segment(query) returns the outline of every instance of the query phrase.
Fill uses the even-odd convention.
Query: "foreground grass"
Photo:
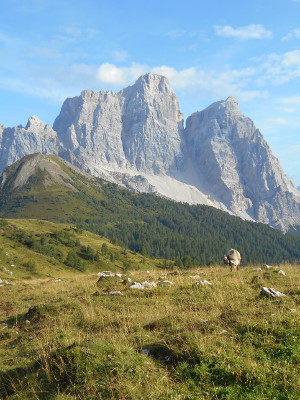
[[[14,286],[0,287],[1,322],[0,329],[0,398],[15,399],[182,399],[188,400],[197,399],[278,399],[300,399],[300,326],[299,315],[300,293],[299,283],[300,271],[298,266],[282,266],[287,276],[278,275],[277,270],[257,272],[255,267],[245,267],[234,273],[223,267],[203,268],[161,276],[163,272],[154,268],[149,271],[128,271],[126,276],[137,282],[170,280],[174,283],[169,287],[158,287],[141,291],[132,289],[118,278],[103,279],[98,283],[96,274],[78,274],[66,276],[56,283],[54,279],[17,279]],[[259,293],[262,286],[273,287],[287,296],[275,299],[260,298]],[[212,286],[197,286],[190,276],[197,274],[210,282]],[[108,295],[110,290],[119,290],[124,295]]]

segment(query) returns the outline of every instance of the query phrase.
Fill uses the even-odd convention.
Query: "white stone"
[[[262,287],[261,290],[260,295],[262,296],[274,298],[277,297],[285,297],[286,295],[272,288]]]
[[[274,268],[273,267],[266,264],[264,264],[262,268],[262,269],[267,270]]]
[[[152,288],[157,286],[158,285],[154,282],[151,282],[145,281],[141,283],[143,284],[142,285],[146,288]]]
[[[123,297],[123,293],[120,291],[111,291],[107,294],[110,295],[122,295]]]
[[[141,283],[136,283],[132,285],[131,284],[130,289],[136,289],[143,290],[145,289],[145,285],[144,287]]]
[[[286,274],[283,270],[279,270],[278,273],[279,274],[285,276],[286,276]]]
[[[195,284],[198,286],[212,285],[212,283],[206,280],[201,280]]]
[[[102,277],[113,277],[116,275],[110,271],[101,271],[103,272],[99,272],[98,271],[97,276]]]
[[[165,281],[161,281],[157,284],[159,284],[159,286],[169,286],[169,287],[173,285],[174,285],[174,283],[168,280],[163,280]]]

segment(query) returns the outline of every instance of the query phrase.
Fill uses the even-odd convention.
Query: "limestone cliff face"
[[[155,74],[148,74],[138,79],[134,85],[124,90],[119,94],[122,107],[122,121],[123,125],[122,136],[123,147],[126,158],[130,164],[140,171],[159,173],[166,173],[170,168],[178,166],[181,161],[181,137],[183,130],[183,116],[180,110],[177,98],[166,78]]]
[[[61,144],[61,155],[85,169],[89,169],[93,173],[96,166],[108,167],[113,169],[126,167],[126,160],[124,154],[121,136],[122,128],[121,107],[117,93],[87,90],[82,92],[80,96],[68,99],[64,102],[60,114],[55,121],[53,128],[57,132],[59,140]]]
[[[292,224],[295,220],[300,221],[300,197],[291,182],[283,172],[278,161],[273,155],[268,145],[259,131],[250,119],[246,117],[240,112],[237,102],[232,96],[225,101],[221,101],[213,104],[205,110],[195,113],[188,118],[184,135],[186,154],[186,168],[190,171],[193,167],[197,172],[198,176],[195,185],[217,199],[235,214],[247,217],[247,215],[257,221],[269,224],[275,227],[283,229],[287,225]]]
[[[216,102],[204,110],[193,114],[187,119],[186,128],[183,128],[183,118],[176,95],[165,77],[154,74],[146,74],[138,79],[135,84],[117,93],[100,91],[86,90],[79,96],[67,99],[54,123],[53,129],[35,117],[30,118],[26,127],[6,128],[0,124],[0,172],[25,155],[39,152],[45,154],[57,154],[89,173],[126,186],[137,191],[147,191],[185,202],[211,205],[239,216],[268,224],[274,227],[286,230],[291,226],[300,225],[300,194],[285,175],[262,135],[250,119],[241,114],[235,99],[231,97],[224,101]]]
[[[10,128],[0,127],[0,171],[2,171],[8,166],[25,156],[25,155],[38,152],[44,154],[58,153],[58,145],[57,134],[50,126],[45,124],[35,116],[31,116],[25,128],[21,126]]]
[[[136,83],[118,93],[108,92],[98,92],[89,90],[82,92],[81,96],[66,100],[59,115],[54,124],[53,128],[57,133],[63,149],[67,152],[69,160],[93,171],[105,167],[109,169],[128,169],[153,173],[166,172],[176,162],[180,152],[181,135],[183,128],[183,117],[178,104],[177,98],[166,78],[153,74],[148,74],[138,79]]]

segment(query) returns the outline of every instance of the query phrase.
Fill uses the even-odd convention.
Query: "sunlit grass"
[[[257,272],[255,267],[244,267],[240,271],[231,273],[226,267],[199,268],[188,271],[180,271],[174,276],[153,266],[149,273],[144,270],[128,271],[127,276],[137,282],[167,280],[174,282],[171,287],[137,290],[131,289],[118,278],[113,278],[108,287],[121,291],[123,295],[108,295],[105,279],[99,283],[96,273],[76,274],[66,276],[59,282],[49,279],[15,280],[15,286],[1,287],[1,319],[0,332],[1,394],[3,398],[18,399],[235,399],[300,399],[299,343],[300,335],[299,306],[300,302],[299,267],[288,265],[282,266],[287,276],[278,275],[278,269]],[[286,297],[270,299],[259,297],[261,286],[272,287],[286,294]],[[197,286],[190,276],[197,274],[213,284],[210,286]],[[37,318],[26,322],[26,313],[31,306],[37,306]]]

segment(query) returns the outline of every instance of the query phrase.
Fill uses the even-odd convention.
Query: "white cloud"
[[[268,123],[269,123],[277,125],[289,125],[289,120],[288,120],[284,118],[276,117],[278,118],[270,118],[265,121]]]
[[[293,105],[300,106],[300,96],[296,96],[292,97],[287,97],[279,99],[279,102],[283,104]]]
[[[275,110],[280,111],[282,112],[291,114],[296,112],[296,109],[291,107],[277,107],[279,106],[275,107]]]
[[[234,28],[228,25],[222,26],[214,26],[215,33],[219,36],[235,38],[241,40],[257,39],[261,39],[272,38],[273,35],[271,31],[265,29],[262,25],[258,24],[250,24],[250,25],[238,28]]]
[[[107,83],[118,84],[123,82],[125,78],[124,73],[121,68],[116,67],[114,64],[106,63],[100,66],[98,70],[98,77],[100,81]]]
[[[118,67],[114,64],[108,63],[104,63],[98,67],[97,74],[97,78],[102,82],[107,84],[108,83],[115,85],[121,85],[130,84],[134,81],[141,75],[149,71],[148,66],[141,64],[133,63],[128,67]]]
[[[99,66],[97,73],[97,77],[102,85],[111,84],[121,89],[127,85],[133,84],[136,79],[144,73],[151,72],[166,76],[175,90],[179,89],[190,95],[195,95],[198,97],[205,97],[220,99],[226,98],[230,95],[237,97],[240,101],[250,101],[256,98],[264,98],[268,96],[267,91],[255,90],[248,90],[247,87],[257,72],[255,68],[247,68],[239,70],[232,70],[228,69],[223,72],[218,72],[214,70],[204,70],[194,67],[178,70],[166,65],[151,67],[143,64],[133,63],[128,67],[117,67],[115,64],[105,63]]]
[[[291,31],[285,36],[280,40],[285,41],[290,40],[295,38],[296,39],[300,39],[300,28],[296,28],[298,29],[295,29]]]
[[[257,84],[263,85],[267,83],[278,84],[282,84],[290,81],[295,78],[300,77],[300,50],[296,50],[280,54],[273,53],[263,57],[260,59],[262,71],[262,75],[257,79]]]

